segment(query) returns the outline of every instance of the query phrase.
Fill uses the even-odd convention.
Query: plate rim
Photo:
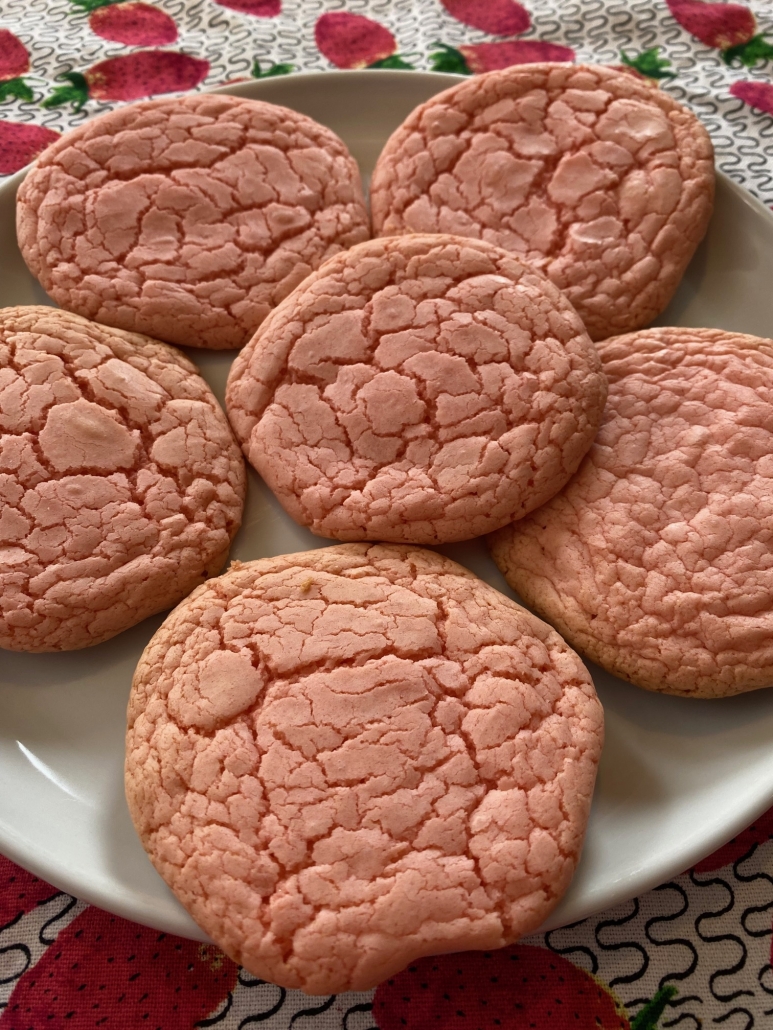
[[[667,861],[646,875],[629,874],[614,890],[607,889],[601,906],[594,901],[598,889],[581,904],[559,905],[541,926],[532,933],[537,934],[576,922],[610,909],[678,876],[741,832],[773,804],[773,781],[763,800],[735,809],[733,817],[725,821],[720,828],[703,836],[699,843],[685,844],[672,850]],[[209,937],[199,929],[181,905],[180,916],[184,915],[191,924],[188,929],[163,916],[157,918],[154,899],[145,897],[139,892],[116,894],[98,885],[92,889],[79,878],[75,867],[70,871],[56,866],[48,853],[32,854],[24,847],[24,838],[10,826],[0,821],[0,842],[3,854],[22,868],[39,877],[57,889],[135,923],[194,940],[209,941]],[[366,75],[368,82],[383,81],[385,86],[394,76],[439,84],[438,93],[459,83],[470,80],[468,76],[419,70],[373,69],[354,70],[307,71],[269,79],[248,79],[212,86],[196,92],[240,96],[250,99],[261,99],[258,95],[279,91],[291,79],[312,88],[318,83],[341,85]],[[773,210],[727,174],[715,167],[717,186],[727,190],[773,229]],[[35,160],[0,183],[0,197],[14,193],[36,162]]]

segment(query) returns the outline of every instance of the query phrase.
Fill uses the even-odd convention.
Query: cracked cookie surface
[[[492,554],[511,586],[581,652],[619,676],[647,689],[698,697],[718,697],[773,685],[773,341],[714,329],[657,328],[613,339],[597,345],[610,381],[609,400],[599,434],[580,469],[564,491],[526,519],[493,535]]]
[[[194,365],[173,348],[143,336],[107,328],[70,313],[46,307],[15,307],[0,310],[0,647],[24,651],[53,651],[77,649],[104,641],[148,616],[171,606],[224,565],[232,538],[240,524],[245,486],[245,465],[222,410]]]
[[[293,518],[319,535],[340,540],[378,540],[432,544],[468,539],[504,525],[543,503],[567,482],[590,445],[602,415],[607,386],[597,354],[573,308],[550,282],[504,251],[484,242],[453,237],[416,235],[369,241],[331,259],[283,302],[233,362],[225,398],[229,417],[248,457]]]
[[[386,236],[411,232],[445,232],[488,240],[522,257],[558,285],[575,306],[594,340],[634,330],[648,323],[666,307],[708,225],[714,194],[713,149],[707,132],[693,114],[662,91],[628,73],[604,67],[536,63],[475,77],[433,98],[417,108],[388,140],[371,178],[371,203],[374,234]]]
[[[581,848],[603,735],[603,715],[590,678],[579,659],[551,628],[447,558],[405,546],[350,544],[240,564],[199,588],[171,614],[150,642],[137,668],[129,706],[126,773],[127,797],[135,826],[157,869],[203,929],[237,962],[268,981],[318,994],[370,988],[423,954],[503,946],[537,927],[567,888]]]
[[[42,155],[18,190],[16,231],[24,260],[52,298],[62,307],[103,323],[180,345],[220,349],[241,347],[271,309],[327,257],[370,236],[358,166],[336,134],[302,114],[276,105],[229,96],[199,94],[181,98],[152,100],[121,107],[72,129]]]

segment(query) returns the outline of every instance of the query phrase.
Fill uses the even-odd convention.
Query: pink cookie
[[[773,684],[773,341],[714,329],[658,328],[606,341],[598,346],[610,381],[609,401],[599,435],[580,469],[564,491],[531,516],[493,536],[492,553],[511,586],[577,649],[611,672],[647,689],[698,697],[719,697]]]
[[[341,540],[381,540],[433,544],[470,538],[498,528],[543,503],[565,484],[590,446],[603,412],[606,384],[596,352],[573,308],[550,282],[502,250],[487,243],[446,236],[403,236],[365,243],[329,260],[277,309],[235,361],[228,381],[227,410],[246,454],[292,517],[315,533]]]
[[[603,67],[545,63],[519,66],[475,77],[431,99],[411,113],[386,144],[372,177],[371,198],[374,233],[386,236],[408,232],[444,232],[484,239],[514,252],[545,273],[574,303],[593,340],[644,326],[666,307],[707,227],[712,210],[714,186],[713,153],[709,135],[694,115],[662,91],[632,74]]]
[[[241,519],[245,482],[244,464],[221,408],[195,367],[174,349],[143,336],[106,328],[69,313],[46,307],[13,307],[0,310],[0,647],[22,651],[72,650],[99,643],[177,602],[209,575],[221,570]]]
[[[150,100],[116,109],[74,128],[46,150],[19,189],[17,215],[18,243],[27,264],[57,304],[101,323],[151,335],[179,345],[219,349],[239,347],[248,340],[271,309],[327,257],[370,236],[358,168],[342,141],[331,131],[299,113],[270,104],[229,96],[198,94],[175,99]]]
[[[260,978],[315,994],[368,989],[423,954],[500,947],[537,928],[569,885],[581,848],[603,735],[603,716],[590,677],[578,658],[548,626],[444,556],[403,546],[353,544],[239,564],[198,589],[171,614],[148,645],[136,671],[129,707],[126,782],[131,818],[154,864],[202,928],[236,961]]]

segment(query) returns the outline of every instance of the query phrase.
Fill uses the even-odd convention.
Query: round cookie
[[[493,535],[492,554],[512,587],[578,650],[614,674],[647,689],[695,697],[720,697],[773,684],[773,341],[714,329],[656,328],[606,341],[598,346],[611,385],[601,431],[584,462],[565,490],[528,518]]]
[[[590,446],[602,414],[607,387],[597,354],[573,308],[548,280],[492,244],[453,237],[417,235],[370,241],[329,260],[274,311],[232,366],[226,396],[228,414],[247,456],[294,519],[321,536],[350,541],[363,539],[432,544],[468,539],[502,526],[543,503],[566,483]]]
[[[707,132],[691,112],[655,86],[627,72],[605,67],[545,63],[519,66],[475,77],[442,93],[415,109],[387,142],[371,179],[371,203],[374,234],[386,236],[409,232],[445,232],[488,240],[521,256],[560,287],[575,306],[594,340],[643,327],[666,307],[709,223],[714,193],[713,149]]]
[[[155,340],[92,323],[76,315],[43,306],[0,309],[0,647],[21,651],[56,651],[77,649],[104,641],[148,616],[172,606],[208,576],[221,570],[241,518],[245,485],[244,464],[225,417],[205,381],[184,355]]]
[[[17,230],[20,249],[31,271],[58,305],[107,325],[143,333],[179,345],[220,349],[241,347],[272,308],[327,257],[370,236],[358,168],[343,142],[330,130],[298,112],[266,103],[226,95],[196,94],[179,98],[150,100],[114,109],[71,130],[43,153],[18,190]]]
[[[392,545],[349,544],[240,564],[202,586],[174,610],[150,642],[137,668],[129,704],[126,773],[127,798],[136,829],[155,866],[202,928],[234,959],[258,977],[315,994],[368,989],[423,954],[502,946],[537,928],[567,888],[579,857],[603,735],[603,713],[584,665],[553,630],[466,570],[437,553]]]

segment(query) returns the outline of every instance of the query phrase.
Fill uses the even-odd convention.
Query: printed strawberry
[[[194,1023],[205,1018],[220,1006],[236,983],[238,967],[215,948],[148,930],[89,906],[64,929],[36,965],[26,971],[16,985],[0,1019],[1,1030],[27,1030],[45,1027],[92,1027],[109,1026],[111,1030],[192,1030]]]
[[[695,872],[703,873],[712,871],[735,862],[749,851],[753,845],[767,842],[773,835],[773,808],[766,812],[736,837],[699,862],[693,867]],[[765,86],[768,92],[768,111],[773,114],[773,86]],[[756,87],[763,85],[758,83],[735,83],[729,92],[739,97],[736,87],[746,85]],[[740,96],[742,100],[747,100],[745,96]],[[746,102],[754,102],[754,106],[759,106],[755,101]]]
[[[619,53],[625,69],[638,73],[640,77],[656,80],[662,79],[675,78],[677,74],[668,70],[671,66],[671,61],[659,57],[659,47],[654,47],[630,58],[623,50]]]
[[[51,143],[58,139],[60,134],[47,128],[33,124],[0,121],[0,174],[11,174],[23,168]]]
[[[722,59],[729,65],[737,61],[750,68],[759,61],[773,58],[773,47],[767,43],[763,35],[755,34],[756,26],[754,14],[747,7],[732,3],[709,3],[704,0],[667,0],[669,10],[679,24],[706,45],[720,50]]]
[[[33,93],[22,77],[30,69],[29,54],[23,43],[11,32],[5,29],[0,29],[0,102],[12,97],[21,100],[32,101]]]
[[[461,46],[457,49],[441,42],[432,44],[439,49],[429,55],[432,70],[439,72],[448,72],[460,74],[469,74],[486,72],[501,69],[520,64],[548,61],[559,62],[572,62],[576,53],[570,48],[556,44],[533,40],[508,41]]]
[[[344,69],[367,68],[413,68],[397,52],[396,40],[390,31],[382,25],[364,16],[342,12],[333,12],[320,15],[315,26],[315,38],[318,49],[336,67]]]
[[[170,16],[158,8],[138,0],[126,0],[120,3],[113,0],[70,0],[78,7],[89,14],[89,26],[94,33],[105,39],[129,46],[162,46],[175,42],[178,37],[177,25]]]
[[[748,104],[768,114],[773,115],[773,84],[747,81],[734,82],[730,89],[731,94]]]
[[[466,25],[494,35],[511,36],[525,32],[530,28],[531,20],[529,13],[522,5],[514,0],[441,0],[444,8],[456,19]]]
[[[518,945],[492,952],[474,952],[421,959],[377,988],[373,1004],[373,1015],[380,1030],[423,1030],[431,1025],[447,1030],[469,1030],[482,1026],[500,1025],[504,1030],[532,1028],[536,1030],[654,1030],[669,1001],[677,993],[673,987],[666,986],[630,1020],[625,1010],[606,985],[563,958],[541,947]]]
[[[59,892],[49,884],[17,866],[5,857],[0,856],[0,930],[17,921],[20,917],[33,909],[39,904],[56,896]],[[2,143],[0,143],[0,159],[2,156]],[[3,125],[8,123],[0,123],[0,132]],[[52,134],[56,139],[59,134]]]
[[[209,62],[175,51],[148,50],[106,59],[94,65],[83,74],[73,72],[62,75],[71,85],[58,87],[42,104],[46,109],[71,103],[74,111],[79,111],[89,99],[112,101],[130,101],[155,95],[192,89],[205,79],[209,71]]]
[[[234,10],[238,12],[259,17],[277,17],[281,12],[281,0],[214,0],[219,5]]]

